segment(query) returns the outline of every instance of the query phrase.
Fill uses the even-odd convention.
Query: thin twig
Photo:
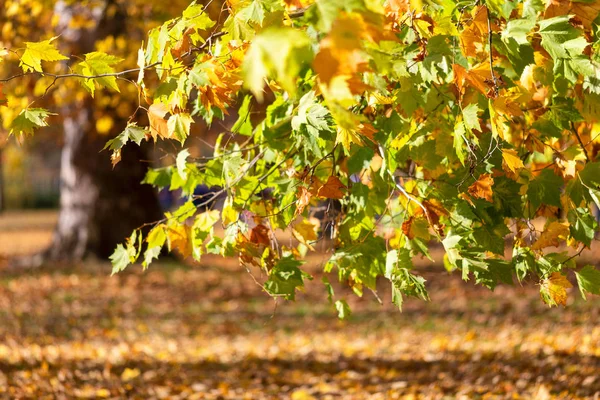
[[[587,161],[588,162],[590,162],[591,161],[584,144],[583,144],[582,140],[577,131],[575,127],[573,122],[571,122],[571,129],[574,134],[575,135],[584,154]]]

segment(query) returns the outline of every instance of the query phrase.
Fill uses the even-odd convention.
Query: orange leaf
[[[340,199],[344,197],[344,193],[340,190],[347,188],[338,178],[334,176],[330,176],[328,180],[324,185],[319,188],[318,192],[318,196],[333,199]]]
[[[148,115],[150,127],[150,132],[155,141],[157,137],[168,138],[169,136],[167,122],[168,121],[164,118],[168,111],[167,107],[162,103],[158,102],[151,105],[148,110]]]
[[[448,215],[447,211],[445,210],[440,202],[434,199],[422,201],[422,204],[426,211],[426,218],[430,225],[439,235],[443,235],[444,225],[439,223],[440,216],[444,215]]]
[[[258,244],[262,244],[269,247],[271,243],[269,235],[269,230],[266,226],[262,224],[258,224],[258,225],[254,227],[251,231],[250,240],[253,243]]]
[[[488,10],[486,6],[479,6],[472,11],[472,22],[460,33],[460,42],[463,53],[466,57],[476,57],[478,50],[481,51],[485,50],[485,46],[488,35],[488,27],[487,23],[488,15]]]
[[[462,97],[465,92],[467,86],[472,86],[488,97],[495,97],[495,93],[493,89],[494,85],[489,63],[484,62],[467,71],[465,68],[458,64],[453,64],[454,81]]]
[[[411,216],[403,222],[401,227],[402,231],[410,240],[414,239],[415,235],[412,231],[412,226],[415,219],[415,216]]]
[[[476,182],[475,182],[468,188],[468,192],[472,197],[484,199],[489,202],[493,202],[492,197],[493,193],[492,188],[494,181],[490,174],[482,174]]]
[[[4,84],[0,83],[0,106],[6,106],[7,104],[7,100],[3,92],[3,85]]]

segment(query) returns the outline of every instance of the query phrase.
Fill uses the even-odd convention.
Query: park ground
[[[560,399],[600,398],[600,297],[593,297],[584,302],[575,288],[570,290],[567,308],[548,308],[540,301],[537,282],[498,287],[494,292],[463,282],[458,274],[448,275],[439,264],[419,263],[418,268],[426,278],[432,301],[408,300],[402,313],[389,303],[389,291],[384,286],[378,294],[383,305],[369,292],[361,300],[338,288],[336,295],[346,297],[354,312],[348,320],[340,321],[326,297],[318,272],[324,256],[316,255],[309,260],[315,277],[295,302],[275,301],[264,294],[250,275],[233,260],[206,258],[200,265],[192,266],[166,260],[144,272],[137,266],[110,277],[110,267],[105,261],[91,261],[76,266],[15,273],[0,268],[0,398],[63,399],[83,398],[142,399],[394,399]],[[56,216],[53,212],[0,214],[0,263],[10,257],[37,251],[48,243]],[[587,261],[593,261],[594,254],[587,254]]]

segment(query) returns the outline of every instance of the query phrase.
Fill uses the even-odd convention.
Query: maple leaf
[[[89,76],[94,76],[98,75],[111,74],[115,72],[113,66],[124,60],[117,57],[100,52],[93,52],[85,54],[85,60],[76,65],[74,69],[78,74]],[[82,78],[80,81],[83,87],[91,93],[92,97],[94,97],[95,91],[95,84],[101,86],[110,88],[118,92],[120,92],[115,76],[102,76],[104,77],[92,78]]]
[[[26,48],[20,60],[20,65],[23,69],[24,72],[33,71],[42,72],[41,61],[59,61],[68,59],[68,57],[63,56],[57,49],[52,42],[58,37],[52,37],[51,39],[39,42],[25,42]]]
[[[551,307],[555,305],[561,305],[566,306],[567,296],[567,289],[572,288],[572,284],[568,281],[566,277],[558,272],[553,272],[550,276],[542,281],[540,293],[542,300]]]
[[[132,141],[139,145],[141,144],[142,140],[144,140],[149,132],[144,128],[138,126],[134,122],[126,126],[125,130],[118,135],[113,139],[109,140],[104,147],[103,150],[108,149],[112,150],[111,159],[113,167],[121,160],[121,149],[125,146],[127,142]]]
[[[425,210],[419,208],[417,212],[421,211],[425,213],[425,217],[430,225],[440,236],[444,236],[444,225],[440,223],[440,217],[443,216],[448,215],[448,213],[443,206],[439,201],[435,199],[427,200],[422,202],[423,207]]]
[[[271,242],[270,237],[270,233],[269,228],[262,224],[258,224],[258,225],[254,227],[251,231],[250,242],[257,244],[261,244],[266,246],[270,246]]]
[[[547,226],[538,239],[535,243],[531,246],[532,250],[540,250],[549,247],[553,246],[558,247],[561,241],[565,241],[568,237],[570,232],[569,227],[569,223],[565,223],[554,221]]]
[[[596,0],[571,1],[563,0],[550,0],[546,2],[546,6],[543,18],[548,19],[559,16],[568,15],[570,14],[575,16],[578,21],[587,29],[592,29],[593,22],[600,12],[600,1]]]
[[[304,219],[293,226],[292,234],[297,240],[306,245],[309,249],[314,250],[313,246],[310,242],[318,239],[318,236],[317,232],[319,228],[320,224],[319,220],[315,218],[311,218],[309,219]]]
[[[309,204],[313,195],[312,194],[307,188],[303,186],[299,186],[297,194],[296,209],[296,215],[300,215]]]
[[[574,178],[576,174],[577,170],[577,162],[574,160],[565,160],[561,158],[557,157],[555,162],[556,170],[565,178]]]
[[[168,111],[167,107],[163,103],[159,102],[154,102],[148,109],[148,114],[150,129],[150,133],[156,142],[157,137],[167,138],[170,136],[168,124],[166,119],[164,118]]]
[[[186,258],[191,256],[193,252],[192,235],[192,230],[190,226],[183,224],[175,224],[166,228],[166,233],[168,246],[170,251],[174,249],[178,250],[182,256],[182,257]]]
[[[325,184],[319,188],[317,194],[319,197],[323,197],[333,199],[341,199],[345,196],[341,189],[346,189],[346,186],[335,176],[330,176]]]
[[[493,192],[492,188],[494,181],[491,174],[483,174],[468,188],[468,192],[472,197],[484,199],[489,202],[493,202],[492,195],[493,197]]]
[[[515,173],[520,169],[524,167],[524,165],[522,161],[519,157],[517,153],[514,149],[502,149],[503,167],[506,170]]]
[[[494,89],[494,83],[489,63],[484,62],[468,70],[458,64],[453,64],[454,80],[455,83],[461,96],[465,94],[465,88],[469,85],[475,88],[488,97],[492,98],[496,96]]]
[[[26,108],[20,112],[16,118],[11,122],[9,134],[17,134],[21,135],[28,134],[33,134],[35,129],[46,126],[48,126],[47,119],[50,116],[55,114],[51,113],[44,109],[38,108]]]
[[[183,146],[183,144],[190,133],[190,126],[193,121],[192,117],[186,113],[177,113],[170,116],[167,122],[168,137],[178,140]]]
[[[478,52],[485,50],[485,46],[488,35],[488,10],[486,6],[478,6],[472,10],[472,14],[470,19],[470,23],[460,34],[459,39],[460,37],[461,50],[466,57],[476,57]]]

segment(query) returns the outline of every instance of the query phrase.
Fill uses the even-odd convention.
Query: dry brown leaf
[[[300,186],[297,193],[296,211],[296,215],[300,215],[309,204],[311,200],[312,196],[311,192],[305,187],[304,186]]]
[[[258,244],[262,244],[269,247],[271,243],[270,239],[270,235],[269,228],[262,224],[258,224],[258,225],[254,227],[251,231],[250,240],[253,243]]]
[[[341,189],[346,189],[346,186],[335,176],[330,176],[325,184],[318,189],[318,196],[333,199],[341,199],[345,196]]]
[[[476,182],[475,182],[468,188],[468,192],[472,197],[484,199],[489,202],[493,202],[492,198],[493,194],[492,188],[494,181],[490,174],[482,174]]]

